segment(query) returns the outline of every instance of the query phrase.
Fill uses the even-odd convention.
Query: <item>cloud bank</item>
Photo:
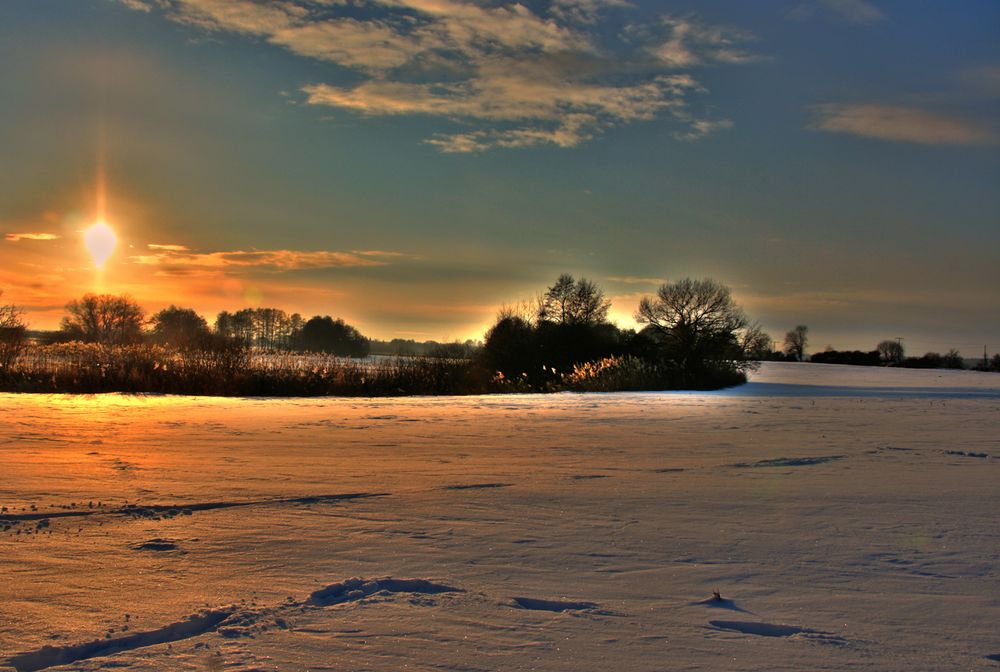
[[[572,148],[618,125],[666,117],[677,123],[676,137],[694,141],[732,124],[726,120],[701,116],[692,109],[693,94],[705,93],[690,71],[701,66],[744,64],[757,58],[744,47],[753,36],[728,26],[709,25],[691,16],[663,16],[653,23],[629,24],[627,15],[635,9],[623,0],[554,0],[529,6],[516,2],[479,3],[472,0],[280,0],[265,3],[252,0],[118,0],[131,9],[162,14],[170,20],[212,33],[241,35],[273,45],[305,58],[337,65],[346,70],[337,79],[348,84],[317,81],[301,86],[306,104],[334,108],[362,116],[422,115],[469,127],[436,134],[425,141],[446,153],[470,153],[498,147],[517,148],[544,145]],[[603,21],[611,12],[624,22],[624,30],[609,30]]]
[[[49,241],[61,238],[58,235],[49,233],[32,233],[9,233],[5,234],[4,238],[6,241],[17,242],[28,240],[33,241]]]
[[[130,261],[135,264],[173,268],[226,269],[262,269],[276,271],[285,271],[311,269],[352,268],[382,266],[388,264],[387,258],[403,256],[399,253],[378,251],[308,251],[286,250],[245,250],[206,252],[193,251],[182,245],[148,244],[150,254],[130,256]]]
[[[885,105],[870,103],[856,104],[832,104],[817,106],[813,128],[823,131],[842,133],[897,142],[907,142],[934,145],[950,144],[955,145],[995,145],[998,137],[994,129],[987,124],[912,107]]]

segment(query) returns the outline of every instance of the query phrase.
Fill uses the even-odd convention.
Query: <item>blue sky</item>
[[[813,347],[870,348],[881,338],[901,336],[915,353],[957,347],[971,357],[985,345],[1000,351],[1000,277],[994,257],[1000,245],[1000,126],[1000,7],[994,2],[926,3],[853,0],[776,0],[769,2],[627,2],[616,0],[560,0],[517,3],[446,0],[225,0],[11,0],[0,13],[0,288],[39,326],[54,326],[64,302],[87,290],[130,292],[150,310],[178,301],[208,314],[255,304],[344,317],[372,336],[450,339],[479,336],[500,304],[532,297],[563,271],[590,277],[613,297],[615,318],[627,325],[639,298],[665,280],[708,275],[728,283],[749,313],[777,338],[797,323],[811,326]],[[119,234],[119,249],[100,275],[88,264],[79,232],[101,214],[95,195],[98,173],[106,175],[106,218]]]

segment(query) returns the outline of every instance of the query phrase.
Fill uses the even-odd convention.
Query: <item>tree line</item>
[[[900,339],[886,339],[879,342],[874,349],[869,351],[851,350],[837,350],[829,346],[823,351],[806,356],[806,348],[808,344],[808,326],[800,324],[785,334],[782,351],[773,351],[766,358],[770,360],[787,361],[809,361],[815,363],[840,364],[863,366],[887,366],[924,369],[966,369],[965,359],[956,348],[951,349],[945,353],[928,352],[921,356],[907,356],[903,345]],[[984,351],[983,359],[973,368],[984,371],[1000,371],[1000,353],[995,354],[990,359]]]
[[[482,341],[449,344],[370,340],[341,319],[318,315],[308,318],[272,307],[220,312],[212,326],[194,310],[173,305],[148,316],[130,297],[90,294],[69,303],[59,331],[48,334],[50,342],[83,342],[99,350],[71,350],[109,361],[130,357],[137,365],[122,368],[130,392],[148,386],[194,392],[216,372],[226,371],[227,392],[295,394],[298,384],[308,394],[347,393],[475,393],[513,391],[684,389],[713,389],[745,382],[747,373],[765,359],[919,367],[962,366],[958,351],[907,358],[899,341],[886,340],[869,353],[830,350],[807,357],[809,327],[800,324],[786,334],[781,350],[735,301],[728,287],[714,280],[687,278],[661,285],[655,294],[640,299],[633,313],[639,329],[622,328],[609,320],[610,301],[597,283],[565,273],[531,300],[501,308]],[[374,351],[443,363],[410,369],[403,378],[415,389],[396,384],[398,371],[375,378],[358,368],[348,376],[342,363],[304,369],[295,352],[362,358]],[[0,378],[8,373],[27,343],[27,331],[20,310],[0,303]],[[175,366],[202,373],[189,379],[173,376],[168,386],[158,365],[165,349],[176,354]],[[36,368],[19,379],[27,390],[46,386],[44,347],[35,351]],[[981,366],[1000,371],[1000,354]],[[246,371],[249,352],[253,353],[259,369]],[[142,383],[131,377],[144,370]]]
[[[637,387],[674,388],[697,388],[720,387],[745,381],[745,375],[770,348],[771,340],[735,303],[727,286],[710,279],[686,279],[662,285],[654,296],[641,299],[634,316],[643,327],[638,331],[620,328],[608,320],[610,302],[596,283],[564,274],[532,302],[502,308],[485,336],[482,358],[485,365],[507,379],[521,381],[531,389],[540,388],[582,363],[613,360],[640,373]]]
[[[502,308],[481,343],[421,344],[419,355],[465,362],[447,375],[458,391],[515,391],[710,388],[739,384],[771,348],[771,341],[733,299],[729,287],[710,279],[686,279],[662,285],[655,295],[644,298],[636,307],[635,317],[641,329],[621,329],[607,318],[611,303],[597,283],[563,273],[532,301]],[[363,357],[372,351],[372,342],[343,320],[318,315],[309,319],[274,308],[253,308],[219,313],[212,327],[194,310],[173,305],[148,316],[130,297],[89,294],[68,304],[59,331],[50,335],[53,342],[80,342],[115,348],[146,344],[168,347],[179,353],[221,351],[237,347],[261,351],[286,350]],[[376,342],[379,348],[397,348],[397,354],[406,354],[411,341]],[[16,310],[10,310],[21,338],[25,332]]]
[[[218,314],[213,327],[195,310],[172,305],[147,317],[138,303],[126,296],[89,294],[68,304],[58,332],[47,334],[46,340],[50,342],[68,342],[73,341],[111,346],[129,345],[148,342],[184,350],[214,348],[226,343],[234,343],[250,348],[324,353],[352,357],[366,357],[369,353],[369,341],[357,329],[340,319],[317,315],[307,320],[297,313],[289,314],[278,308],[248,308],[232,312],[224,311]]]

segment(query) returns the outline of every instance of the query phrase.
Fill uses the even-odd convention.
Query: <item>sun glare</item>
[[[117,236],[111,227],[105,221],[98,221],[84,231],[84,242],[96,267],[100,270],[112,254],[117,244]]]

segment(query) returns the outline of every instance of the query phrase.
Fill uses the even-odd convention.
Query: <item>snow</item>
[[[0,395],[0,587],[0,669],[255,670],[543,669],[634,670],[1000,670],[1000,375],[769,362],[746,386],[718,392],[376,399],[216,399],[195,397]]]

